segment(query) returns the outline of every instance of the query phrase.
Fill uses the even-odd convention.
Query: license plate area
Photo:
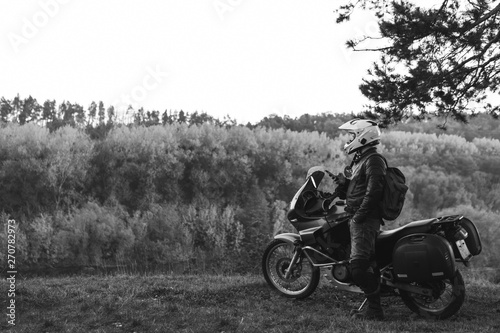
[[[466,244],[465,240],[459,240],[455,242],[462,260],[465,261],[469,261],[472,257],[472,255],[469,250]]]

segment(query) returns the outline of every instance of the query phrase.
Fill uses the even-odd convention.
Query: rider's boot
[[[377,290],[369,294],[365,294],[368,304],[364,306],[363,310],[351,310],[351,318],[356,319],[382,320],[384,320],[384,314],[383,309],[381,305],[380,288],[377,288]]]

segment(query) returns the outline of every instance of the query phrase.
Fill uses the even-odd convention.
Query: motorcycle
[[[480,254],[482,247],[480,237],[473,222],[463,216],[453,215],[414,221],[396,229],[380,232],[376,242],[376,263],[381,275],[380,283],[383,296],[399,296],[407,307],[413,312],[438,319],[448,318],[458,312],[465,300],[465,282],[455,262],[462,263],[467,266],[472,257]],[[270,286],[286,297],[301,299],[308,297],[314,292],[319,283],[323,271],[325,278],[331,282],[337,290],[362,293],[352,280],[350,269],[350,241],[349,222],[351,215],[345,211],[345,203],[334,194],[328,195],[318,189],[327,171],[322,167],[313,167],[308,172],[305,182],[292,199],[287,217],[298,233],[284,233],[276,235],[266,248],[262,260],[262,268],[265,279]],[[359,310],[366,304],[365,299]]]

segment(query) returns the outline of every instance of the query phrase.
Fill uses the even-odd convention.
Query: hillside
[[[234,126],[227,127],[208,123],[197,125],[178,123],[150,126],[113,126],[104,137],[95,137],[81,129],[66,126],[53,131],[32,123],[22,124],[4,124],[0,129],[0,193],[1,221],[4,226],[10,218],[16,221],[17,255],[19,268],[25,270],[67,267],[131,266],[147,271],[159,265],[189,271],[255,272],[264,246],[277,232],[294,231],[286,219],[287,206],[310,166],[323,165],[334,172],[339,172],[350,162],[342,150],[345,134],[332,138],[324,133]],[[495,250],[499,248],[500,164],[500,140],[488,138],[475,138],[471,141],[456,135],[442,135],[396,131],[384,131],[380,148],[391,164],[403,170],[410,188],[403,213],[398,220],[387,224],[386,228],[393,228],[415,220],[437,216],[462,214],[475,222],[482,238],[484,250],[472,263],[478,267],[499,267],[500,261]],[[0,244],[1,263],[6,259],[6,228],[2,228]]]

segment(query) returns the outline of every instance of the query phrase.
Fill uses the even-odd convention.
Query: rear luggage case
[[[455,274],[455,258],[453,250],[450,244],[443,238],[439,236],[430,234],[415,234],[404,237],[396,243],[393,253],[393,262],[395,277],[398,281],[407,282],[420,282],[438,280],[453,278]]]

